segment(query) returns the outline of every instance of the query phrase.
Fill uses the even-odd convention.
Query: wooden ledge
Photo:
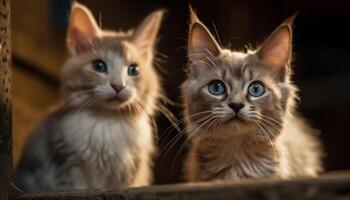
[[[306,199],[329,199],[333,200],[340,199],[350,199],[350,172],[338,172],[321,176],[320,178],[307,178],[292,180],[255,180],[241,182],[209,183],[182,184],[166,185],[157,185],[148,187],[132,188],[121,191],[81,190],[77,191],[66,192],[22,194],[13,198],[18,200],[22,199],[41,200],[61,199],[65,200],[72,199],[76,200],[83,199],[97,199],[102,200],[106,199],[123,200],[127,199],[134,200],[138,199],[153,200],[212,200],[251,199],[293,199],[297,200]]]

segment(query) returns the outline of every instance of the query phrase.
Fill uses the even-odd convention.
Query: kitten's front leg
[[[140,159],[138,163],[137,164],[137,169],[135,170],[135,174],[134,179],[131,184],[132,188],[133,187],[147,186],[151,184],[152,180],[152,171],[150,165],[150,159],[148,153],[144,152],[143,152],[140,157]]]

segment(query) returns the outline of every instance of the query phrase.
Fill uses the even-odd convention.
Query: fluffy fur
[[[188,45],[188,79],[182,84],[182,91],[185,109],[184,113],[187,125],[186,129],[192,145],[190,149],[186,164],[186,173],[188,181],[229,180],[270,177],[279,178],[290,178],[304,176],[315,176],[322,171],[320,143],[315,135],[315,131],[306,124],[294,111],[297,88],[290,80],[291,72],[290,66],[292,31],[291,26],[293,18],[288,19],[278,27],[264,43],[258,49],[245,52],[239,52],[221,48],[207,29],[192,10],[191,13],[191,24]],[[221,80],[226,87],[226,92],[222,95],[214,95],[209,92],[209,84],[214,80]],[[265,93],[261,96],[255,97],[248,94],[248,86],[257,81],[265,87]],[[244,106],[238,111],[231,108],[230,103],[240,104]]]
[[[160,96],[160,83],[155,70],[152,65],[154,54],[154,45],[162,17],[162,11],[151,13],[134,31],[124,32],[105,31],[100,29],[89,10],[82,5],[75,3],[72,9],[68,31],[68,44],[71,54],[63,67],[62,88],[64,99],[64,105],[55,110],[39,124],[28,141],[16,172],[17,185],[26,192],[92,188],[107,188],[120,189],[132,186],[142,186],[149,185],[152,180],[152,156],[155,150],[152,126],[152,118],[157,107],[157,102]],[[99,59],[106,64],[107,68],[105,72],[100,68],[95,69],[93,62]],[[131,76],[128,72],[130,66],[137,67],[138,75]]]

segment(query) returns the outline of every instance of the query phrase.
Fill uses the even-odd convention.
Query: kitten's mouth
[[[243,118],[239,117],[236,113],[235,115],[227,119],[226,122],[231,123],[231,122],[238,123],[245,123],[246,122]]]
[[[106,102],[105,107],[110,110],[117,110],[124,106],[125,105],[125,101],[124,101],[117,96],[113,96],[115,97],[110,98],[105,101]]]
[[[114,102],[118,101],[116,102],[122,101],[117,95],[113,97],[112,97],[107,100],[108,103]]]
[[[118,106],[124,103],[125,102],[127,101],[122,99],[121,98],[116,95],[116,96],[110,98],[106,100],[106,103],[112,105],[113,107]]]
[[[118,101],[120,100],[118,96],[116,94],[115,96],[108,99],[107,102]]]

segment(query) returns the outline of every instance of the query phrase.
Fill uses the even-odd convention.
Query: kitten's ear
[[[190,20],[191,22],[189,35],[188,42],[188,57],[190,62],[198,61],[202,60],[207,59],[207,57],[211,58],[219,56],[221,52],[221,48],[216,41],[212,35],[206,27],[199,19],[196,14],[193,10],[191,6],[190,7]]]
[[[102,31],[98,26],[92,14],[88,8],[80,4],[75,2],[73,3],[70,17],[67,38],[67,43],[70,50],[72,54],[77,54],[85,51],[91,48],[92,39],[100,36]]]
[[[285,20],[269,37],[257,51],[258,61],[261,62],[263,66],[268,68],[279,75],[284,78],[286,71],[291,59],[292,47],[292,26],[294,19],[296,15],[293,16]]]
[[[144,19],[142,23],[136,28],[133,34],[131,39],[133,44],[140,50],[141,50],[143,56],[147,57],[151,55],[152,55],[153,51],[154,44],[155,44],[158,32],[160,28],[161,23],[164,12],[163,10],[159,10],[152,13]]]

